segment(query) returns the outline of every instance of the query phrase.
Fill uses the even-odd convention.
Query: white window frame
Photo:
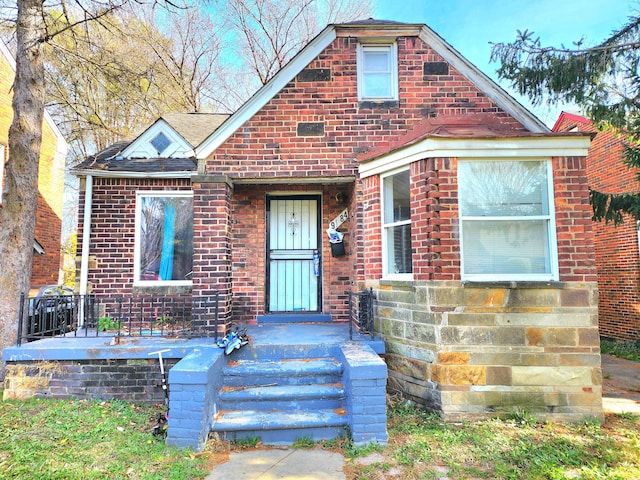
[[[377,101],[381,100],[396,101],[399,99],[398,90],[398,68],[397,43],[358,43],[357,54],[357,66],[358,98],[359,101]],[[367,73],[364,69],[364,57],[367,52],[386,52],[389,56],[389,64],[390,70],[387,72],[390,77],[390,96],[366,96],[364,93],[364,80]],[[371,72],[374,73],[381,73],[379,72]]]
[[[380,215],[382,242],[381,240],[382,250],[382,278],[388,280],[403,280],[401,281],[413,280],[413,257],[412,260],[412,273],[388,273],[391,260],[388,257],[388,249],[387,228],[405,225],[411,226],[412,222],[411,217],[407,220],[389,223],[385,223],[385,203],[384,182],[385,178],[390,177],[405,172],[409,172],[409,181],[411,186],[411,181],[410,168],[405,167],[386,172],[380,176],[380,202],[381,208]],[[412,252],[413,250],[413,245],[411,241],[410,246]]]
[[[510,158],[460,158],[457,162],[472,161],[476,162],[489,161],[535,161],[542,162],[546,165],[548,213],[544,215],[518,216],[486,216],[482,217],[462,215],[460,205],[461,200],[459,191],[459,221],[461,268],[461,280],[466,281],[559,281],[558,250],[556,228],[555,201],[554,195],[552,162],[550,158],[532,158],[512,157]],[[463,232],[463,223],[465,221],[538,221],[542,220],[547,222],[547,249],[549,253],[549,273],[499,274],[492,273],[480,274],[467,274],[464,270],[465,263],[464,258],[465,250],[464,246],[465,240]]]
[[[140,274],[141,246],[141,228],[142,214],[141,210],[142,202],[142,198],[149,197],[170,197],[193,198],[193,192],[189,191],[160,190],[158,191],[136,191],[135,220],[135,236],[134,259],[134,286],[138,286],[142,287],[147,286],[192,286],[192,280],[140,280]]]

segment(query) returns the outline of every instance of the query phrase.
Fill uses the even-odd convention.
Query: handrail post
[[[214,324],[215,332],[215,339],[217,343],[218,338],[219,316],[219,290],[216,289],[215,294],[215,299],[214,316],[214,320],[215,326]]]
[[[20,295],[20,301],[18,317],[17,340],[16,345],[21,347],[22,333],[23,323],[24,311],[25,295],[23,291]]]
[[[352,341],[353,337],[353,302],[352,297],[353,293],[350,289],[348,292],[348,300],[349,322],[349,341]]]

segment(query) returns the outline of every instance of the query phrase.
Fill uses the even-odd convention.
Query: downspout
[[[92,176],[87,174],[85,184],[85,193],[84,206],[83,227],[82,248],[80,281],[79,292],[81,299],[84,299],[87,293],[88,281],[89,248],[90,244],[91,226],[92,189]],[[84,326],[84,313],[82,310],[80,317],[80,326]],[[85,302],[81,302],[81,306],[83,306]]]

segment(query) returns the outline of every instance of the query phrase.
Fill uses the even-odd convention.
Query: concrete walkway
[[[232,452],[228,462],[217,466],[205,480],[324,480],[347,480],[343,471],[344,463],[344,457],[340,454],[323,450],[291,449],[268,449],[242,452]]]
[[[640,416],[640,362],[636,362],[617,358],[609,355],[602,355],[603,387],[603,409],[605,413],[632,413]]]

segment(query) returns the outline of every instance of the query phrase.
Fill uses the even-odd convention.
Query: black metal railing
[[[73,337],[106,336],[117,337],[205,337],[218,331],[218,296],[217,291],[212,300],[205,301],[186,295],[92,295],[53,295],[30,297],[22,294],[20,300],[17,346],[24,341],[32,341],[52,336]],[[198,321],[195,314],[213,313],[213,329],[208,321]]]
[[[373,288],[371,288],[358,292],[348,291],[349,311],[349,339],[352,340],[353,336],[354,326],[358,333],[365,334],[372,334],[374,330],[374,297]]]

